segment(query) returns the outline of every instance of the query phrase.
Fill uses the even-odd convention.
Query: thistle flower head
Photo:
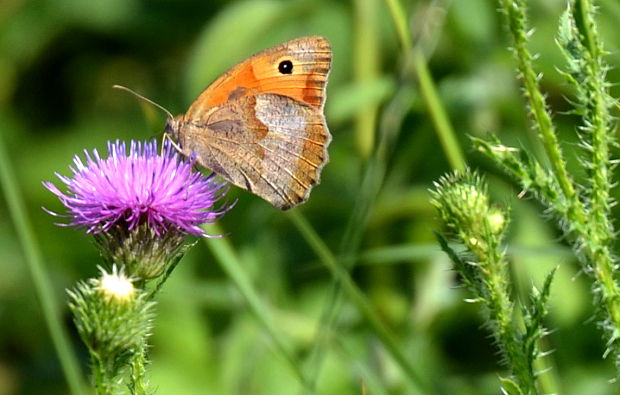
[[[200,225],[212,222],[228,210],[214,210],[214,205],[226,190],[224,184],[215,183],[212,176],[206,177],[199,172],[192,171],[192,163],[183,160],[167,141],[162,154],[158,153],[156,141],[142,143],[132,141],[127,155],[125,142],[118,141],[108,144],[108,158],[102,158],[96,149],[91,152],[84,151],[85,161],[76,155],[70,168],[74,176],[68,177],[55,173],[69,191],[63,192],[51,182],[43,182],[44,186],[59,197],[68,212],[65,216],[50,212],[52,215],[68,217],[70,221],[67,225],[85,229],[87,233],[96,234],[109,231],[116,225],[120,225],[131,231],[144,223],[159,236],[173,228],[185,234],[206,235]]]
[[[185,251],[184,242],[188,234],[207,236],[200,225],[213,222],[231,208],[229,204],[217,210],[213,207],[227,189],[226,184],[215,183],[213,176],[206,177],[199,172],[192,170],[193,162],[184,160],[167,141],[162,153],[158,154],[156,141],[141,143],[132,141],[128,154],[125,143],[117,141],[108,145],[108,158],[102,158],[96,149],[90,153],[84,150],[85,162],[78,156],[74,156],[71,178],[55,173],[67,188],[67,192],[63,192],[51,182],[45,182],[44,186],[58,197],[66,208],[68,213],[62,215],[46,210],[54,216],[69,218],[69,222],[61,225],[78,227],[93,235],[107,263],[122,268],[127,275],[137,279],[151,279],[160,276],[176,263]]]

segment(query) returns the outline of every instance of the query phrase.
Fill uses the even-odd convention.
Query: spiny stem
[[[565,161],[559,145],[555,129],[548,111],[545,99],[540,90],[538,83],[539,79],[532,66],[532,56],[527,47],[526,20],[524,0],[500,0],[502,8],[505,14],[513,40],[513,50],[518,63],[519,75],[524,85],[524,92],[529,103],[529,107],[554,172],[565,199],[570,204],[567,208],[567,216],[580,223],[586,222],[583,206],[575,190],[574,183],[567,171]]]
[[[132,395],[147,395],[147,385],[145,381],[147,359],[146,356],[146,344],[138,350],[137,350],[132,359],[130,364],[131,372],[131,379]]]
[[[591,195],[591,221],[593,234],[603,237],[602,244],[608,245],[613,231],[609,218],[609,193],[611,172],[609,166],[609,145],[612,135],[609,130],[609,105],[611,101],[608,97],[604,66],[602,62],[603,51],[599,43],[598,36],[592,14],[592,4],[587,0],[575,0],[571,11],[579,34],[576,36],[580,39],[583,52],[585,69],[582,90],[585,100],[581,101],[585,110],[584,118],[585,124],[583,129],[588,129],[591,136],[591,167],[593,171]]]
[[[536,191],[550,190],[549,185],[557,183],[559,187],[558,199],[547,199],[547,203],[561,221],[565,232],[573,241],[573,249],[577,251],[585,270],[593,276],[595,291],[604,316],[603,324],[609,336],[607,352],[614,351],[616,362],[620,363],[620,349],[617,342],[620,337],[620,286],[615,278],[616,264],[611,248],[615,232],[611,220],[611,205],[610,190],[613,178],[613,166],[610,160],[610,146],[613,142],[610,108],[617,103],[608,93],[609,84],[605,80],[606,68],[603,61],[604,52],[597,33],[594,18],[594,7],[591,0],[571,0],[560,34],[560,43],[569,62],[570,71],[564,74],[577,90],[577,112],[583,116],[580,136],[586,157],[582,159],[590,176],[586,185],[576,187],[567,170],[553,125],[542,94],[538,85],[538,78],[532,67],[532,57],[527,48],[527,32],[524,0],[500,0],[513,38],[515,56],[532,117],[541,137],[553,171],[548,174],[554,178],[554,183],[529,173],[526,177],[518,175],[525,189]],[[513,155],[507,155],[503,158],[486,148],[487,153],[509,170],[531,170],[540,166],[534,161],[528,161],[525,166],[515,166],[507,161]]]
[[[618,359],[617,339],[620,328],[620,287],[614,276],[616,264],[611,252],[614,232],[613,225],[610,220],[610,192],[613,176],[613,166],[610,166],[610,156],[609,147],[613,142],[613,134],[610,127],[611,119],[609,108],[616,102],[608,95],[608,84],[605,80],[605,66],[603,62],[603,52],[594,19],[594,7],[590,0],[573,0],[569,8],[575,28],[573,36],[576,42],[576,56],[579,67],[575,84],[577,88],[580,107],[583,112],[583,139],[590,137],[586,145],[589,156],[589,168],[591,172],[591,185],[589,197],[589,222],[580,236],[583,240],[584,252],[591,262],[595,279],[600,285],[600,296],[608,315],[610,336],[608,350],[614,350]]]
[[[96,391],[98,395],[111,395],[114,393],[113,389],[112,380],[104,362],[97,353],[91,350],[90,354],[91,358],[91,364],[93,377]]]
[[[510,298],[510,290],[507,281],[508,276],[505,259],[501,252],[501,245],[493,243],[494,239],[488,238],[490,252],[486,255],[488,269],[487,276],[487,284],[489,288],[488,302],[491,319],[497,323],[497,336],[499,345],[505,348],[504,352],[512,371],[521,387],[527,393],[535,393],[536,378],[532,367],[527,365],[523,346],[517,337],[514,306]]]

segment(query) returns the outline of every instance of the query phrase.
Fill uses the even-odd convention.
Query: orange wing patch
[[[316,36],[292,40],[258,53],[235,66],[216,80],[199,96],[186,113],[186,119],[193,118],[201,118],[200,113],[204,112],[211,108],[240,97],[265,93],[274,93],[289,97],[318,109],[322,110],[325,100],[324,96],[327,77],[331,66],[331,51],[329,43],[324,38]],[[279,65],[284,61],[290,61],[292,65],[292,72],[288,74],[281,73]]]

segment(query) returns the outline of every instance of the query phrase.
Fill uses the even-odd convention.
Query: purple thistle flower
[[[213,222],[227,211],[232,206],[226,206],[218,210],[214,209],[214,205],[227,190],[224,183],[219,184],[214,181],[213,175],[206,177],[198,171],[192,171],[193,163],[183,160],[168,141],[164,144],[163,154],[159,155],[156,141],[146,142],[131,142],[129,155],[125,143],[118,140],[114,143],[108,142],[108,158],[102,159],[96,149],[91,153],[84,151],[86,162],[76,155],[73,160],[74,166],[70,166],[73,178],[55,174],[67,187],[68,191],[64,194],[52,182],[43,182],[44,186],[58,197],[69,212],[65,216],[46,210],[52,215],[69,218],[71,223],[58,225],[74,226],[94,235],[106,232],[119,225],[131,231],[142,225],[148,226],[158,237],[171,230],[185,234],[206,236],[200,225]]]

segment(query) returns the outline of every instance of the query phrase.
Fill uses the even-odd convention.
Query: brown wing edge
[[[320,111],[308,104],[295,100],[295,104],[301,105],[310,109],[316,114],[320,121],[320,123],[325,135],[325,140],[322,144],[322,160],[318,166],[314,170],[308,186],[302,195],[294,194],[293,196],[287,195],[290,198],[282,200],[293,200],[293,203],[289,204],[278,205],[271,201],[268,201],[281,210],[285,211],[306,202],[309,198],[310,194],[314,187],[320,184],[321,180],[321,176],[323,169],[330,159],[329,155],[328,148],[332,140],[332,136],[327,125],[326,119],[322,111]],[[287,100],[294,100],[291,98],[286,96],[269,93],[268,95],[280,96]]]

